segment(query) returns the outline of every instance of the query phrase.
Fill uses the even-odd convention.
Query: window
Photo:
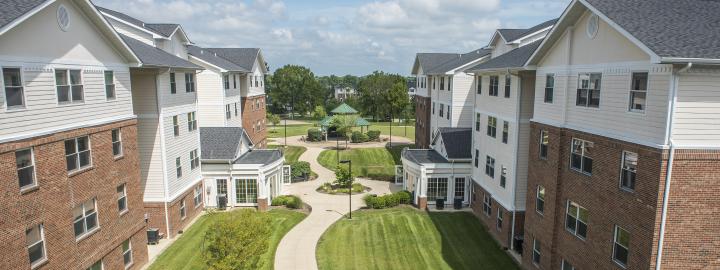
[[[127,201],[126,184],[121,185],[116,188],[118,198],[117,200],[118,204],[118,211],[121,213],[127,211]]]
[[[172,117],[173,125],[174,136],[179,136],[180,130],[178,116],[174,116]]]
[[[35,177],[33,148],[29,148],[27,149],[18,150],[15,152],[16,160],[16,165],[20,190],[25,190],[25,189],[33,187],[37,185]]]
[[[593,143],[591,142],[573,138],[572,142],[571,167],[574,170],[588,174],[592,174],[592,158],[589,157],[590,151],[593,147]]]
[[[461,177],[457,178],[455,178],[455,189],[454,191],[455,195],[454,197],[458,199],[463,199],[464,201],[465,195],[465,178]]]
[[[98,222],[96,208],[96,199],[94,198],[77,206],[72,210],[74,219],[74,232],[76,239],[88,234],[98,227]]]
[[[441,76],[440,79],[440,90],[444,90],[445,88],[445,76]]]
[[[567,260],[563,259],[562,261],[561,270],[575,270],[575,269]]]
[[[191,113],[187,113],[188,129],[189,132],[193,131],[197,129],[197,122],[195,114],[195,112],[189,112]]]
[[[540,135],[540,141],[539,154],[541,159],[547,159],[548,151],[549,140],[549,136],[548,131],[544,130],[541,130]]]
[[[30,228],[26,230],[26,244],[28,252],[31,268],[35,267],[46,260],[46,253],[44,241],[44,229],[43,224],[39,224]]]
[[[452,88],[453,78],[454,77],[450,76],[448,78],[448,91],[452,91]]]
[[[432,105],[432,114],[435,115],[435,102],[433,102]]]
[[[449,121],[451,114],[451,109],[450,105],[447,105],[447,110],[446,117]]]
[[[257,203],[257,180],[253,179],[235,179],[236,183],[236,203]]]
[[[498,76],[490,76],[489,95],[492,96],[498,96],[499,78]]]
[[[629,110],[632,111],[641,112],[645,110],[647,90],[648,84],[648,72],[643,72],[641,73],[632,73],[632,82],[630,92],[630,99]]]
[[[254,76],[255,80],[255,87],[259,87],[259,79],[258,81],[259,77],[260,76]]]
[[[502,142],[506,144],[508,143],[509,131],[509,124],[507,121],[503,121]]]
[[[195,74],[193,73],[185,73],[185,82],[186,92],[195,92],[195,82],[194,84]]]
[[[88,268],[86,269],[89,270],[103,270],[103,267],[102,260],[100,260],[95,263]]]
[[[441,117],[445,116],[444,115],[444,104],[440,104],[439,115]]]
[[[171,94],[175,94],[176,92],[176,82],[175,73],[170,73],[170,88]]]
[[[66,140],[65,143],[65,148],[67,171],[72,172],[91,166],[91,155],[89,141],[89,137],[87,136]]]
[[[428,202],[434,202],[439,199],[447,200],[447,186],[448,178],[428,178],[427,196]]]
[[[234,115],[237,116],[238,116],[238,105],[236,101],[234,104]]]
[[[3,85],[4,87],[6,104],[7,108],[16,107],[21,107],[25,105],[24,94],[24,89],[22,84],[22,80],[20,68],[2,68],[3,80]]]
[[[504,188],[505,188],[506,184],[507,172],[507,168],[505,166],[501,166],[501,171],[500,186]]]
[[[107,99],[114,99],[115,97],[115,93],[114,76],[113,71],[104,71],[105,90]]]
[[[194,206],[197,207],[202,203],[202,186],[196,186],[194,190]]]
[[[478,95],[481,94],[482,94],[482,76],[478,76],[477,79],[476,91]]]
[[[476,113],[475,130],[479,132],[481,124],[481,115],[480,113]]]
[[[489,156],[486,156],[486,164],[485,173],[492,178],[494,178],[494,171],[495,163],[495,159]]]
[[[180,208],[179,208],[181,219],[184,219],[186,216],[186,209],[185,198],[183,198],[180,203]]]
[[[547,74],[546,76],[546,80],[544,98],[544,102],[547,103],[553,103],[554,87],[554,83],[555,79],[554,74]]]
[[[179,157],[177,158],[176,159],[176,177],[179,178],[182,176],[182,170],[181,161]]]
[[[81,70],[56,70],[55,73],[57,95],[58,97],[58,102],[60,103],[83,102],[83,86],[81,80]]]
[[[120,129],[113,129],[111,132],[112,146],[113,156],[118,157],[118,156],[122,156],[123,152],[122,145],[122,141]]]
[[[126,269],[133,264],[132,249],[130,239],[127,240],[125,240],[122,244],[123,257],[124,265]]]
[[[496,117],[488,116],[487,133],[487,135],[491,137],[496,138],[496,131],[497,119]]]
[[[545,191],[545,188],[542,186],[538,186],[536,192],[536,211],[541,214],[544,214]]]
[[[226,104],[226,109],[225,107],[226,111],[225,113],[226,115],[226,119],[230,119],[232,114],[231,113],[231,108],[230,104]]]
[[[198,150],[196,149],[191,151],[190,152],[190,162],[191,170],[193,170],[197,167],[199,167],[199,161]]]
[[[624,151],[622,158],[622,167],[621,172],[620,187],[627,190],[634,190],[636,175],[638,159],[638,154],[630,152]]]
[[[233,76],[233,88],[236,89],[237,89],[237,76],[235,73]]]
[[[536,239],[533,239],[533,245],[532,262],[537,265],[539,265],[541,257],[540,245],[541,245],[540,241]]]
[[[496,224],[496,228],[499,232],[500,231],[502,230],[503,220],[503,210],[500,208],[498,208],[497,215]]]
[[[505,98],[509,98],[510,97],[511,83],[511,77],[510,75],[506,75],[505,78],[504,92],[504,96]]]
[[[477,149],[475,149],[474,165],[477,169],[479,165],[479,150]]]
[[[588,211],[575,202],[568,201],[567,205],[566,218],[566,229],[573,234],[583,239],[587,237],[587,233]]]
[[[601,73],[588,73],[584,74],[578,74],[578,85],[576,101],[576,106],[591,107],[599,107],[600,98],[601,80]]]
[[[618,226],[615,226],[614,238],[613,253],[613,260],[617,263],[626,268],[628,260],[629,250],[630,233],[624,229]]]
[[[223,78],[223,85],[225,90],[228,90],[230,88],[229,79],[229,75],[224,75]]]
[[[491,216],[492,208],[492,199],[488,194],[484,194],[483,201],[483,212],[489,217]]]

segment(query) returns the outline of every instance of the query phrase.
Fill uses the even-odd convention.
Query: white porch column
[[[420,168],[420,182],[418,188],[416,198],[417,196],[417,204],[418,208],[422,209],[426,209],[427,207],[427,180],[426,169],[423,165]]]
[[[257,197],[258,210],[262,211],[266,211],[267,210],[269,206],[269,202],[268,195],[270,191],[269,183],[266,178],[265,174],[263,172],[259,172],[258,175],[258,199]]]

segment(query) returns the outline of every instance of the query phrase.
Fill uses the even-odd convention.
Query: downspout
[[[164,212],[166,227],[166,231],[168,235],[168,239],[171,238],[171,234],[169,222],[169,213],[168,209],[169,191],[169,184],[167,180],[168,174],[167,166],[166,161],[161,164],[163,165],[164,175],[163,180],[164,188],[163,192],[165,197],[163,201],[164,205]],[[164,124],[159,98],[160,100],[159,85],[159,73],[155,78],[156,104],[156,109],[158,116],[158,124],[163,128]],[[163,160],[167,161],[167,158],[165,148],[165,138],[164,133],[160,132],[161,147],[162,151]],[[166,73],[170,73],[172,69],[168,68]]]
[[[516,122],[515,143],[513,147],[515,154],[513,158],[513,164],[514,180],[512,194],[513,199],[512,204],[513,205],[511,231],[510,245],[509,246],[510,251],[514,250],[514,244],[516,217],[517,207],[515,206],[517,197],[516,195],[517,185],[517,177],[518,173],[517,164],[518,151],[520,130],[520,113],[522,86],[522,81],[519,71],[516,76],[518,77],[517,88],[518,90],[516,96]],[[508,73],[512,75],[508,68]]]
[[[670,146],[669,151],[669,156],[667,164],[662,207],[660,229],[660,233],[656,261],[656,270],[661,270],[662,256],[667,218],[667,213],[669,197],[671,185],[672,168],[673,164],[675,147],[672,135],[673,118],[676,106],[679,80],[679,74],[688,70],[692,67],[693,63],[689,62],[686,66],[676,72],[673,72],[672,77],[673,77],[669,108],[668,113],[668,124],[666,127],[666,134],[667,142]]]

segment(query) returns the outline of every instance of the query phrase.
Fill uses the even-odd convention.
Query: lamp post
[[[347,219],[352,219],[352,186],[353,182],[352,169],[352,165],[351,160],[341,160],[340,163],[348,163],[349,167],[349,177],[350,175],[349,190],[348,192],[349,196],[349,218]]]

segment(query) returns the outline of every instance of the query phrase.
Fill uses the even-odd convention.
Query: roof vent
[[[57,10],[57,21],[59,26],[62,31],[67,31],[69,27],[69,15],[67,10],[65,6],[60,4]]]
[[[586,32],[587,36],[591,39],[594,39],[598,32],[599,26],[599,19],[598,15],[594,14],[592,14],[589,18],[587,22],[586,28]]]

